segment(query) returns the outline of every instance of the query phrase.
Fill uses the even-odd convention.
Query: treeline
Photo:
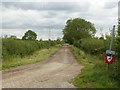
[[[35,39],[37,38],[33,36],[35,35],[36,37],[36,34],[35,34],[32,36],[31,34],[27,34],[29,35],[28,37],[26,33],[30,32],[28,30],[23,37],[22,39],[18,39],[15,37],[3,38],[2,41],[2,50],[3,60],[10,60],[8,59],[16,57],[18,56],[22,58],[22,57],[33,54],[35,51],[43,48],[51,48],[49,47],[54,46],[58,44],[62,44],[62,41],[60,39],[54,40],[46,40],[48,41],[39,40],[39,41]],[[30,33],[32,32],[31,30]]]

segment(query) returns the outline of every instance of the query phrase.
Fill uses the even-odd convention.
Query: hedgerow
[[[23,40],[17,39],[7,38],[3,38],[2,41],[2,47],[3,45],[2,51],[3,59],[6,60],[12,57],[20,56],[21,58],[25,56],[33,54],[35,51],[43,48],[50,48],[48,47],[53,46],[59,43],[56,41],[48,40],[50,41],[40,41],[34,40],[36,41],[31,40],[33,41],[29,40]]]

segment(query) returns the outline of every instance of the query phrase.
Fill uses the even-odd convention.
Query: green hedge
[[[80,40],[75,42],[74,45],[75,46],[82,49],[83,50],[88,53],[93,54],[99,54],[105,52],[107,44],[106,46],[105,42],[106,43],[104,40],[92,38],[84,38],[86,39],[82,39]]]
[[[98,54],[96,55],[101,54],[105,53],[105,51],[109,49],[110,41],[110,39],[105,39],[107,40],[102,39],[92,38],[85,38],[83,39],[82,39],[78,41],[76,41],[74,42],[74,46],[75,46],[83,50],[88,53],[93,54]],[[115,43],[113,43],[113,50],[115,50],[116,52],[116,48],[117,44],[116,46],[116,40],[114,40]]]
[[[52,40],[46,41],[35,41],[23,40],[17,39],[6,38],[2,39],[2,47],[3,45],[2,50],[3,54],[2,52],[3,58],[4,60],[9,59],[9,58],[18,56],[23,57],[29,55],[30,55],[36,51],[37,50],[43,48],[50,48],[48,47],[53,46],[59,43],[56,41],[50,41]]]

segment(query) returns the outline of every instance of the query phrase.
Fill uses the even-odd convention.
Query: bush
[[[22,57],[28,55],[32,54],[33,52],[39,49],[39,47],[36,42],[37,41],[27,41],[19,40],[15,39],[17,40],[12,39],[8,38],[10,39],[3,39],[3,57],[5,60],[8,56],[8,59],[12,54],[12,56],[16,56],[17,55]]]
[[[74,41],[74,44],[73,45],[79,48],[81,48],[81,40],[77,40],[79,41]]]
[[[75,42],[74,45],[75,46],[82,49],[83,50],[88,53],[93,54],[99,54],[104,53],[106,49],[105,45],[105,41],[100,39],[90,38],[84,38],[86,39],[82,39],[80,40]]]
[[[20,56],[21,58],[25,56],[33,54],[35,51],[43,48],[48,48],[57,44],[61,42],[55,41],[50,41],[52,40],[46,41],[35,41],[31,40],[33,41],[27,40],[14,39],[10,38],[5,38],[1,40],[3,40],[2,46],[3,44],[2,52],[3,50],[2,56],[3,54],[3,59],[5,60],[10,58],[13,57]]]

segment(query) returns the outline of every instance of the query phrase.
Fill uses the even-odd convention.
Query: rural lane
[[[78,74],[79,74],[83,66],[79,65],[76,60],[72,53],[71,52],[69,46],[65,45],[63,47],[58,50],[58,52],[57,52],[48,59],[36,64],[32,64],[18,67],[13,69],[7,70],[2,72],[2,87],[5,88],[74,88],[74,86],[68,82],[72,79]]]

